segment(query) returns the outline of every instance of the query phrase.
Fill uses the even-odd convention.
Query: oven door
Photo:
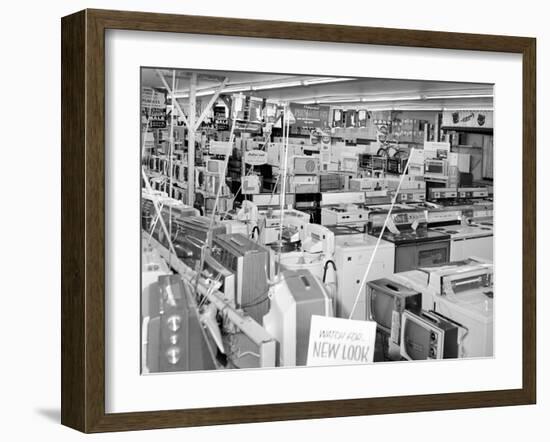
[[[445,264],[449,262],[450,252],[450,243],[448,239],[443,241],[438,241],[403,245],[396,247],[395,260],[395,273],[413,270],[419,267]]]

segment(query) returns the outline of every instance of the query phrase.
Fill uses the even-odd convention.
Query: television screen
[[[413,360],[425,360],[436,355],[429,355],[430,349],[431,335],[435,333],[429,329],[415,321],[407,320],[401,325],[404,327],[403,336],[404,336],[402,345],[403,345],[407,355]]]
[[[392,321],[392,317],[394,309],[394,296],[391,294],[379,292],[373,292],[371,299],[371,311],[372,319],[376,321],[379,325],[387,329],[391,329]]]

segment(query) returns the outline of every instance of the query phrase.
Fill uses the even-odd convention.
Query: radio
[[[400,352],[402,357],[409,360],[420,360],[433,359],[454,358],[458,358],[458,326],[434,312],[429,312],[423,311],[416,313],[405,310],[402,315]]]
[[[269,311],[269,301],[268,294],[269,288],[268,281],[273,274],[274,260],[269,249],[255,242],[241,234],[223,234],[214,238],[212,255],[217,261],[236,274],[235,283],[236,307],[242,309],[257,322],[261,324],[263,316]]]

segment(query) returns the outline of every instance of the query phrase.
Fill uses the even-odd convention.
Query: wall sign
[[[447,111],[443,112],[442,126],[447,127],[468,128],[489,129],[493,129],[493,111],[478,111],[474,110],[468,111]]]
[[[329,106],[315,105],[310,105],[295,103],[290,103],[290,120],[292,125],[300,127],[304,127],[329,128],[329,116],[330,108]]]

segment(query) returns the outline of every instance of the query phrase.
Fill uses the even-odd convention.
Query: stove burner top
[[[431,229],[417,229],[416,231],[412,230],[401,231],[397,235],[387,230],[385,231],[382,238],[397,245],[401,244],[430,242],[450,239],[450,235],[449,232],[443,231],[438,231]]]

